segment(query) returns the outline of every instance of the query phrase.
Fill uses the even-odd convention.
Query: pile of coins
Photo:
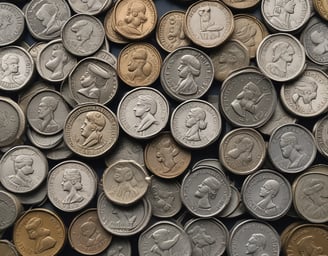
[[[0,2],[0,250],[4,255],[41,256],[61,255],[154,256],[281,255],[328,255],[328,166],[324,163],[328,157],[327,121],[328,99],[328,4],[322,0],[215,0],[203,1],[181,0],[177,2],[165,0],[33,0],[14,3]]]

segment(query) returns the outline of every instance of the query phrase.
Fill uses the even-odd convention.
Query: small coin
[[[38,41],[40,42],[36,42],[27,49],[28,53],[30,54],[33,59],[35,64],[37,63],[37,57],[39,53],[47,44],[46,42],[42,42]]]
[[[116,69],[117,67],[117,60],[116,56],[108,51],[104,50],[100,50],[96,52],[92,57],[98,58],[103,60],[107,62],[109,64]]]
[[[0,240],[0,250],[3,254],[5,256],[19,256],[18,252],[17,252],[16,248],[12,243],[7,240]]]
[[[66,238],[66,229],[62,221],[58,215],[51,211],[47,210],[43,208],[35,208],[35,209],[27,211],[24,215],[19,218],[14,227],[13,240],[16,247],[19,253],[23,256],[53,256],[58,255],[59,251],[63,248]]]
[[[242,10],[254,7],[255,6],[261,1],[259,0],[227,0],[223,0],[223,1],[226,5],[230,7],[238,10]]]
[[[97,187],[97,177],[93,169],[86,164],[82,162],[73,160],[68,160],[63,162],[62,162],[51,169],[48,176],[48,195],[49,199],[54,206],[63,211],[68,212],[72,212],[80,210],[86,207],[91,201],[94,197],[96,193]]]
[[[313,131],[316,143],[317,148],[320,153],[325,157],[328,158],[328,136],[327,138],[328,132],[327,128],[328,126],[328,117],[327,115],[325,116],[319,120],[318,120],[314,126],[314,131]]]
[[[324,0],[313,0],[313,5],[316,11],[324,20],[328,20],[328,3]]]
[[[68,2],[73,10],[74,12],[84,14],[93,15],[97,15],[101,13],[108,4],[109,6],[112,2],[112,0],[106,0],[86,1],[80,1],[68,0]]]
[[[80,156],[89,158],[103,155],[111,149],[116,142],[119,136],[119,127],[116,116],[113,112],[103,105],[93,103],[81,105],[72,110],[66,119],[64,127],[64,140],[69,149]]]
[[[4,230],[13,225],[22,212],[23,208],[19,200],[16,196],[5,191],[0,190],[0,213],[1,211],[0,220],[0,230]]]
[[[104,25],[105,33],[108,39],[112,42],[120,44],[124,44],[129,42],[130,41],[119,34],[119,33],[115,31],[113,27],[114,25],[114,11],[113,13],[114,8],[111,8],[107,13],[104,19]]]
[[[80,214],[74,218],[69,227],[68,234],[69,242],[73,249],[80,253],[84,255],[98,255],[106,249],[110,244],[112,239],[112,235],[105,230],[101,225],[98,218],[97,210],[92,208],[85,211]]]
[[[117,69],[118,74],[124,83],[128,85],[133,87],[146,86],[153,84],[159,76],[162,62],[161,56],[157,49],[152,45],[148,43],[133,43],[128,45],[120,51],[118,58]]]
[[[203,148],[211,144],[219,137],[221,130],[221,118],[219,112],[210,104],[202,100],[189,100],[182,103],[174,110],[171,116],[170,126],[172,135],[179,144],[185,147],[192,149],[198,149]]]
[[[230,184],[231,193],[231,197],[229,202],[225,208],[216,216],[219,217],[230,217],[230,215],[234,213],[238,208],[241,202],[241,195],[239,191],[235,186],[231,185]]]
[[[102,253],[98,255],[101,256],[120,256],[120,254],[123,256],[132,256],[132,252],[130,240],[128,238],[124,238],[116,236],[113,236],[113,238],[108,248]]]
[[[59,133],[52,135],[43,135],[38,133],[32,129],[27,129],[26,131],[26,135],[27,137],[34,146],[39,148],[40,149],[51,149],[55,147],[60,144],[63,140],[63,133]]]
[[[134,89],[128,92],[121,100],[118,107],[117,113],[120,126],[127,134],[137,139],[148,139],[153,137],[163,130],[167,123],[169,118],[169,107],[167,99],[158,90],[147,87],[143,87]]]
[[[45,153],[47,158],[51,160],[57,160],[55,161],[63,160],[67,159],[73,156],[74,153],[69,149],[64,141],[62,141],[59,145],[52,149],[46,151]]]

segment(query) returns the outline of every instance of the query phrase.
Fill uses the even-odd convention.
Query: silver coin
[[[113,236],[113,238],[109,246],[103,253],[99,254],[99,256],[132,256],[132,253],[131,244],[128,238],[124,238],[116,236]]]
[[[40,42],[36,42],[27,49],[28,53],[30,54],[33,59],[35,64],[37,63],[37,57],[39,53],[47,44],[48,43],[44,42],[38,41]]]
[[[144,87],[140,88],[137,88],[128,92],[120,101],[117,112],[118,120],[121,127],[127,134],[137,139],[146,139],[151,138],[158,134],[167,124],[169,117],[169,107],[167,99],[158,90],[148,87]]]
[[[181,145],[188,148],[193,149],[198,149],[203,148],[211,144],[219,137],[221,130],[221,118],[219,112],[212,105],[205,101],[196,99],[194,100],[189,100],[182,103],[176,107],[171,116],[170,125],[172,135],[177,142]]]
[[[328,110],[328,90],[327,86],[328,80],[328,75],[321,70],[306,68],[302,74],[299,78],[291,83],[285,84],[281,87],[280,95],[283,103],[287,110],[293,114],[302,117],[314,117],[320,115]]]
[[[201,217],[210,217],[218,214],[225,208],[229,201],[231,196],[231,192],[229,183],[226,178],[221,172],[211,168],[201,167],[196,170],[190,173],[185,176],[182,182],[181,189],[181,195],[182,201],[189,211],[195,215]]]
[[[70,90],[69,85],[68,79],[65,79],[61,84],[60,88],[60,92],[62,96],[69,105],[69,106],[73,108],[77,106],[79,104],[72,98]]]
[[[3,46],[11,44],[18,40],[20,38],[24,31],[25,21],[23,12],[15,5],[10,3],[2,2],[4,3],[0,3],[0,7],[1,27],[0,42],[0,46]]]
[[[230,185],[231,191],[231,197],[229,202],[225,208],[216,216],[219,217],[230,217],[230,215],[234,213],[238,208],[241,202],[241,195],[239,191],[234,185]]]
[[[20,202],[16,196],[5,191],[0,190],[0,213],[1,211],[0,218],[0,230],[4,230],[13,225],[17,218],[19,217],[23,210],[23,208]]]
[[[285,215],[288,211],[291,206],[292,202],[292,190],[290,185],[288,181],[285,177],[275,171],[264,169],[252,174],[247,181],[243,183],[242,191],[243,201],[248,211],[254,216],[261,219],[268,220],[274,220],[279,219]]]
[[[107,198],[103,192],[98,198],[97,209],[99,219],[102,225],[106,230],[114,235],[123,236],[130,236],[138,233],[143,230],[148,223],[151,217],[151,206],[149,202],[144,198],[136,203],[128,207],[119,206],[111,203]]]
[[[151,183],[146,195],[147,199],[148,199],[152,206],[152,212],[153,216],[161,218],[168,218],[173,216],[177,214],[181,210],[182,206],[182,202],[180,196],[180,186],[178,182],[170,180],[166,180],[153,176],[151,179]]]
[[[42,184],[46,177],[48,172],[48,163],[44,155],[36,148],[31,146],[25,145],[17,146],[12,148],[3,155],[0,162],[0,169],[2,170],[0,173],[0,180],[3,186],[8,190],[15,193],[22,193],[31,192]]]
[[[192,254],[191,244],[188,236],[182,228],[172,222],[168,221],[161,221],[156,223],[143,232],[139,237],[138,242],[138,250],[140,256],[153,255],[172,255],[187,256],[191,256]]]
[[[105,61],[116,69],[117,69],[117,60],[116,56],[108,51],[104,50],[100,50],[96,52],[92,57],[93,57],[101,59]]]
[[[42,78],[51,82],[60,82],[64,80],[68,75],[76,64],[78,60],[66,50],[63,45],[61,40],[59,38],[58,40],[54,40],[50,42],[42,48],[38,54],[36,65],[38,72]]]
[[[259,220],[254,220],[250,219],[241,222],[233,228],[230,232],[230,236],[228,250],[228,254],[232,256],[237,255],[259,255],[263,256],[267,255],[274,256],[279,256],[280,248],[280,238],[276,230],[270,225],[266,223]]]
[[[69,19],[64,25],[61,32],[62,41],[66,50],[75,55],[83,57],[93,54],[100,49],[104,42],[105,34],[103,26],[101,22],[95,17],[89,15],[81,14],[76,14]]]
[[[188,235],[191,241],[192,245],[192,255],[221,256],[225,251],[227,246],[228,240],[228,230],[222,222],[217,219],[211,218],[206,219],[202,218],[198,218],[190,221],[184,228],[185,231]]]
[[[239,203],[238,207],[231,213],[227,216],[225,217],[230,218],[235,218],[245,214],[246,212],[246,208],[243,202],[242,203],[242,199]]]
[[[112,0],[97,0],[93,1],[85,0],[78,1],[74,0],[68,0],[69,3],[74,12],[83,14],[94,15],[100,14],[104,9],[106,6],[111,4],[112,2]]]
[[[33,37],[40,40],[46,40],[48,41],[60,37],[61,30],[64,23],[68,20],[71,15],[71,12],[68,4],[63,0],[57,0],[52,2],[45,0],[32,0],[26,7],[25,15],[28,29]]]
[[[254,70],[242,70],[231,75],[225,80],[221,88],[220,107],[227,120],[235,126],[248,127],[258,127],[264,125],[271,117],[275,109],[277,100],[276,91],[271,80],[259,72]]]
[[[326,116],[317,121],[315,125],[314,126],[314,131],[313,131],[316,143],[317,148],[320,153],[325,157],[328,158],[328,117],[326,114]]]
[[[214,168],[215,168],[220,171],[225,175],[224,173],[224,169],[219,160],[220,159],[212,158],[206,158],[198,161],[192,166],[192,170],[196,169],[197,167],[210,166]]]
[[[257,50],[256,58],[259,69],[268,77],[273,80],[280,82],[285,82],[291,80],[295,78],[301,74],[304,68],[305,64],[305,52],[304,48],[298,40],[298,39],[291,35],[286,33],[275,33],[277,34],[272,34],[265,37],[260,44]]]
[[[0,76],[0,89],[7,91],[15,91],[23,88],[27,84],[29,83],[31,79],[34,72],[34,62],[31,56],[27,51],[20,47],[16,46],[8,46],[0,49],[0,55],[2,71],[3,71]]]
[[[95,172],[86,164],[82,162],[73,160],[69,160],[60,163],[51,169],[48,176],[48,197],[50,201],[54,206],[63,211],[68,212],[72,212],[80,210],[86,207],[91,201],[96,194],[97,184],[97,177]]]
[[[214,76],[214,67],[212,61],[208,55],[202,51],[198,49],[190,47],[180,47],[165,57],[161,70],[160,80],[164,90],[166,91],[169,96],[176,100],[181,101],[198,98],[202,97],[209,89],[212,83]]]
[[[268,147],[268,153],[272,163],[279,170],[286,173],[297,173],[302,171],[309,167],[312,163],[316,155],[316,148],[313,135],[304,127],[300,125],[296,124],[287,124],[277,128],[271,135]]]
[[[106,104],[110,102],[116,94],[118,90],[118,80],[117,73],[114,67],[109,64],[105,61],[97,58],[89,57],[82,60],[76,65],[70,74],[68,79],[69,85],[70,94],[73,100],[79,104],[88,102],[92,102]]]
[[[46,151],[45,153],[47,158],[51,160],[56,160],[56,161],[60,160],[64,160],[69,158],[73,156],[74,154],[67,146],[65,142],[63,140],[59,145],[52,149]]]
[[[43,135],[38,133],[32,129],[28,128],[26,131],[26,135],[30,142],[35,146],[41,149],[50,149],[55,147],[63,141],[63,133],[59,133],[52,135]]]

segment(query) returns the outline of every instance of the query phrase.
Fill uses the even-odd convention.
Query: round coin
[[[317,148],[320,153],[325,157],[328,158],[328,115],[326,115],[326,116],[317,121],[317,122],[314,126],[314,135],[316,143]]]
[[[123,256],[132,256],[132,252],[131,245],[129,238],[124,238],[116,236],[113,236],[113,238],[109,246],[103,253],[99,254],[99,256],[116,256],[114,255],[120,256],[120,254]]]
[[[327,21],[328,21],[328,3],[324,0],[313,0],[313,5],[316,11],[321,17],[322,18]]]
[[[259,0],[244,0],[240,1],[232,0],[223,0],[224,3],[228,6],[235,9],[242,10],[254,7],[255,6],[261,1]]]
[[[15,246],[10,242],[6,240],[0,240],[0,251],[6,256],[19,256],[18,252],[17,251]]]
[[[18,198],[12,194],[9,193],[2,190],[0,190],[0,213],[1,211],[0,220],[0,230],[4,230],[6,229],[15,223],[16,219],[19,217],[23,210],[23,208]]]
[[[79,13],[91,15],[96,15],[100,14],[103,10],[107,8],[107,6],[111,4],[112,2],[112,0],[106,0],[86,1],[82,1],[68,0],[69,3],[74,12]]]

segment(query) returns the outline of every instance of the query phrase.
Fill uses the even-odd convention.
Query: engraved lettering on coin
[[[75,32],[75,41],[76,45],[75,46],[76,50],[82,53],[86,53],[85,46],[93,35],[94,28],[92,23],[86,20],[79,20],[73,24],[71,28],[71,30],[74,34]]]
[[[207,128],[206,113],[204,109],[200,107],[197,107],[190,109],[185,121],[185,125],[187,129],[186,133],[184,138],[188,140],[189,141],[200,141],[202,140],[201,135],[201,131],[205,130]]]
[[[24,78],[21,74],[22,68],[22,61],[19,55],[17,55],[13,53],[7,53],[2,56],[1,61],[1,68],[0,77],[1,81],[6,83],[20,85],[24,83]]]
[[[104,236],[103,235],[101,230],[99,230],[97,220],[94,219],[94,217],[89,217],[87,221],[83,223],[80,227],[80,232],[81,236],[80,237],[80,243],[87,247],[93,247],[99,245],[103,242],[106,242],[103,240],[108,239],[108,238]]]
[[[301,236],[301,239],[296,243],[299,255],[310,256],[317,256],[315,255],[322,256],[327,256],[327,254],[323,254],[324,250],[324,248],[318,245],[316,245],[315,237],[310,235],[311,234],[306,234],[305,236]]]
[[[203,256],[212,255],[211,252],[211,246],[216,243],[214,242],[216,241],[210,234],[206,233],[206,228],[204,228],[199,225],[195,225],[194,227],[187,231],[187,233],[191,239],[192,243],[193,247],[192,245],[193,250],[192,255]]]
[[[261,233],[255,233],[251,235],[251,236],[248,240],[245,246],[246,247],[246,251],[244,252],[248,255],[257,256],[269,256],[269,255],[265,250],[267,242],[267,239],[265,235]]]
[[[40,32],[41,36],[43,34],[50,36],[55,33],[60,31],[62,26],[65,21],[61,20],[61,16],[59,7],[56,4],[56,2],[45,2],[44,0],[45,3],[41,5],[39,9],[37,10],[35,14],[37,18],[41,23],[44,28],[45,29]]]
[[[313,51],[315,54],[322,55],[328,52],[328,38],[323,31],[318,30],[314,30],[310,35],[310,39],[315,46],[314,45]]]
[[[51,72],[50,78],[54,80],[62,79],[65,77],[64,70],[65,66],[69,63],[70,59],[70,57],[63,46],[64,45],[59,44],[55,44],[52,48],[51,56],[49,60],[45,63],[45,67]]]
[[[104,115],[100,112],[96,111],[91,111],[87,112],[83,123],[80,129],[81,129],[81,135],[85,141],[81,142],[78,138],[77,144],[78,142],[82,148],[97,149],[103,147],[105,143],[103,137],[103,130],[105,127],[106,123],[106,119]]]
[[[63,200],[62,202],[64,206],[76,203],[82,202],[85,198],[78,192],[83,189],[83,186],[81,180],[81,174],[79,170],[77,169],[65,169],[63,174],[61,186],[64,191],[68,192],[67,196]]]
[[[179,241],[180,235],[181,234],[177,234],[171,233],[168,229],[162,228],[161,228],[152,233],[151,236],[155,244],[150,248],[150,253],[157,255],[172,255],[172,250],[175,244]]]
[[[253,159],[252,152],[254,145],[254,141],[249,137],[244,135],[242,138],[241,135],[235,143],[234,148],[233,148],[227,152],[227,155],[232,158],[239,162],[243,166],[249,164]]]
[[[14,157],[13,162],[13,163],[15,174],[11,175],[8,176],[8,180],[16,186],[28,187],[32,187],[33,180],[30,176],[34,173],[33,164],[33,160],[31,156],[21,154],[23,155],[18,155]]]
[[[198,203],[197,204],[199,208],[204,209],[211,209],[212,207],[211,203],[210,202],[211,200],[216,198],[218,192],[221,184],[220,183],[217,179],[211,176],[209,177],[204,179],[198,186],[197,190],[194,195],[198,199]]]
[[[31,217],[27,222],[25,226],[25,229],[28,234],[29,239],[31,240],[35,240],[34,247],[34,253],[36,254],[40,254],[52,248],[56,245],[57,242],[58,241],[51,236],[51,231],[45,227],[44,227],[42,223],[42,219],[38,217]]]
[[[216,22],[212,17],[211,11],[211,7],[209,6],[203,6],[198,9],[198,13],[200,20],[200,35],[203,40],[212,40],[220,37],[220,31],[223,30],[223,27],[216,23]]]
[[[273,198],[275,198],[279,192],[280,185],[279,182],[273,179],[269,179],[262,185],[259,192],[259,196],[263,198],[263,199],[256,204],[259,208],[265,211],[265,213],[270,213],[275,212],[278,208],[277,204],[274,203]]]
[[[135,125],[136,131],[141,133],[149,128],[154,125],[156,125],[159,123],[155,116],[154,116],[157,112],[157,103],[153,97],[145,94],[146,95],[139,95],[135,106],[133,109],[135,117],[139,120],[137,122]]]
[[[270,21],[274,26],[285,29],[287,28],[291,28],[295,27],[296,23],[295,19],[294,19],[293,15],[295,12],[295,7],[296,5],[295,0],[275,0],[272,16],[271,15]]]
[[[145,48],[137,48],[136,50],[131,53],[131,57],[129,62],[128,63],[128,67],[127,69],[129,73],[129,79],[137,83],[141,82],[148,78],[152,72],[153,68],[151,63],[148,59],[148,54]]]
[[[158,143],[155,147],[156,149],[156,157],[157,161],[161,164],[163,173],[167,173],[170,172],[177,164],[175,157],[179,156],[180,151],[178,147],[173,143],[172,144],[172,139],[169,137],[163,137]]]

